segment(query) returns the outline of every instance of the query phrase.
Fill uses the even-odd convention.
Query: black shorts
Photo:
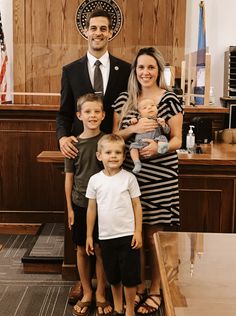
[[[118,284],[121,282],[124,286],[129,287],[136,286],[141,283],[141,279],[140,274],[141,274],[140,267],[140,249],[132,249],[131,246],[132,236],[127,236],[125,237],[117,238],[105,240],[100,240],[100,244],[101,248],[104,267],[108,282],[112,285]]]
[[[79,246],[85,246],[86,244],[87,224],[86,226],[87,208],[79,207],[73,204],[74,216],[74,223],[72,227],[72,237],[73,243],[74,243]],[[94,227],[93,236],[94,243],[98,243],[98,226],[97,219]]]

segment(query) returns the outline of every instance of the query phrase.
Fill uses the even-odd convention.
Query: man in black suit
[[[61,102],[60,109],[57,115],[56,121],[57,125],[57,136],[62,154],[66,157],[74,158],[78,152],[72,143],[77,141],[74,136],[79,135],[82,131],[82,125],[75,115],[76,111],[76,104],[78,97],[87,93],[94,92],[93,84],[94,72],[94,63],[98,58],[101,63],[100,69],[101,69],[103,80],[104,107],[106,115],[100,129],[106,133],[112,132],[113,118],[113,108],[111,107],[114,101],[118,96],[120,92],[127,90],[128,79],[130,72],[130,64],[122,60],[115,57],[108,53],[108,40],[112,37],[111,18],[108,13],[102,10],[96,10],[91,13],[86,23],[85,35],[88,37],[88,49],[87,54],[80,59],[73,62],[63,67],[61,83]]]

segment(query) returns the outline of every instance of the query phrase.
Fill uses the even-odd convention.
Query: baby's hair
[[[77,103],[77,112],[81,112],[82,108],[82,105],[86,102],[97,102],[101,104],[101,108],[103,112],[103,101],[101,97],[93,93],[89,93],[87,94],[86,94],[78,98]]]
[[[102,148],[104,143],[108,142],[109,143],[120,143],[122,147],[123,152],[125,153],[125,144],[124,139],[120,136],[116,134],[107,134],[101,137],[101,138],[98,142],[97,147],[97,151],[100,152],[101,152]]]

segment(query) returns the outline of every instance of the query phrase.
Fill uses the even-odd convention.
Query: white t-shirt
[[[133,235],[135,226],[134,217],[134,213],[131,199],[141,195],[138,183],[135,176],[131,173],[125,170],[121,169],[122,170],[113,176],[108,176],[102,171],[92,176],[89,181],[86,193],[86,197],[92,199],[96,199],[98,216],[99,239],[103,240]]]

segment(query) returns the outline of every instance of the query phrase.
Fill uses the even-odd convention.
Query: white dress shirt
[[[103,94],[105,95],[106,90],[108,82],[110,70],[110,62],[108,50],[99,60],[101,63],[100,67],[103,79],[103,90],[104,88]],[[88,65],[88,69],[90,80],[93,87],[94,81],[94,75],[95,65],[94,65],[97,59],[97,58],[92,55],[88,52],[87,51]]]

